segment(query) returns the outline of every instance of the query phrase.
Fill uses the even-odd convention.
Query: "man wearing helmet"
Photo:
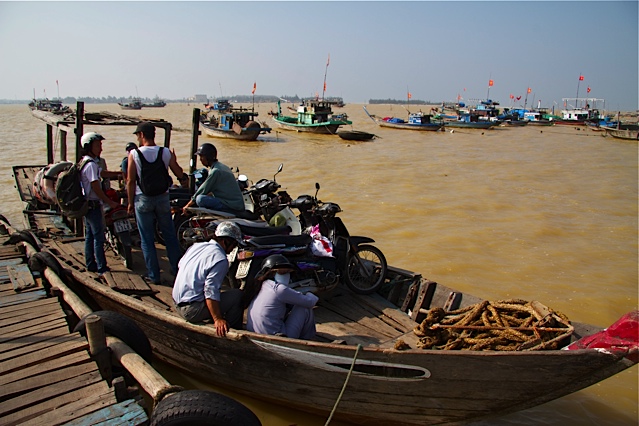
[[[81,142],[85,154],[82,159],[80,164],[84,164],[81,170],[81,183],[89,208],[84,220],[85,224],[85,261],[87,270],[101,274],[109,270],[106,260],[104,249],[105,239],[104,235],[105,227],[101,203],[105,203],[113,209],[119,205],[104,193],[100,178],[103,172],[99,165],[99,157],[102,151],[102,142],[105,138],[100,134],[93,132],[82,135]]]
[[[245,210],[244,202],[242,193],[231,169],[217,160],[217,151],[214,145],[209,143],[205,143],[200,146],[196,152],[204,166],[209,168],[208,176],[205,181],[197,190],[185,207],[190,207],[196,204],[200,207],[216,210],[234,213],[241,212]]]
[[[224,337],[230,328],[241,329],[243,311],[241,303],[242,291],[238,289],[222,288],[222,284],[230,266],[226,256],[242,241],[242,235],[238,225],[227,221],[219,224],[216,229],[214,238],[207,242],[194,243],[186,252],[179,263],[179,269],[175,281],[172,294],[178,313],[189,322],[196,323],[212,319],[218,336]]]
[[[311,340],[315,337],[316,331],[313,309],[319,298],[311,293],[302,294],[290,288],[290,274],[297,269],[286,257],[277,253],[266,258],[262,264],[262,268],[256,276],[256,281],[264,281],[258,294],[248,307],[247,316],[247,330],[263,334],[276,335],[282,335],[292,338]]]

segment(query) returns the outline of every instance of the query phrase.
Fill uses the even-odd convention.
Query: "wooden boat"
[[[149,338],[155,358],[222,387],[260,399],[322,415],[330,414],[339,399],[334,419],[369,425],[418,425],[465,422],[488,418],[536,406],[587,387],[636,364],[639,359],[636,331],[639,312],[632,313],[605,331],[598,327],[562,319],[542,305],[531,303],[530,307],[543,320],[553,320],[552,327],[540,325],[534,329],[539,337],[547,333],[557,336],[545,342],[533,340],[510,351],[491,349],[482,350],[422,349],[424,332],[446,329],[444,324],[427,322],[438,314],[452,312],[464,319],[479,313],[478,307],[487,303],[429,280],[413,272],[390,267],[382,294],[358,295],[339,285],[332,294],[323,296],[314,312],[319,336],[313,342],[232,329],[226,338],[217,337],[214,326],[189,324],[176,314],[171,297],[171,282],[148,286],[138,277],[139,270],[129,271],[121,268],[105,274],[106,282],[100,281],[97,275],[83,270],[83,244],[62,219],[50,211],[45,214],[32,207],[29,189],[35,169],[31,166],[15,166],[16,187],[25,205],[25,220],[38,235],[29,234],[29,239],[42,250],[52,253],[67,270],[71,278],[70,285],[93,306],[118,312],[134,320]],[[624,327],[634,331],[634,338],[618,338]],[[468,331],[474,326],[461,322],[453,325]],[[493,331],[507,331],[507,327],[498,327]],[[509,329],[523,333],[525,328]],[[142,267],[144,262],[133,262]]]
[[[252,109],[241,108],[226,108],[216,116],[211,113],[200,115],[200,125],[206,135],[211,137],[249,141],[256,141],[259,135],[270,132],[271,128],[262,126],[256,119],[259,114]]]
[[[151,103],[144,103],[143,102],[142,107],[147,108],[158,108],[165,107],[167,103],[163,100],[158,98],[154,98]]]
[[[342,139],[347,140],[362,141],[371,140],[377,136],[375,134],[359,131],[351,130],[353,131],[340,131],[336,134]]]
[[[129,102],[122,102],[118,103],[122,109],[127,110],[138,110],[142,109],[143,105],[141,99],[139,98],[131,98],[133,99]]]
[[[477,115],[471,114],[465,114],[460,116],[457,120],[448,120],[444,122],[444,127],[449,128],[481,129],[489,129],[500,124],[498,121],[479,120]]]
[[[388,117],[382,118],[369,113],[364,105],[364,110],[369,117],[377,124],[381,127],[409,130],[424,131],[436,131],[442,128],[442,124],[431,122],[431,116],[427,114],[423,114],[422,112],[414,113],[409,113],[408,122],[394,117]]]
[[[620,124],[615,127],[601,127],[605,132],[606,134],[618,139],[630,140],[639,141],[639,124]]]
[[[36,99],[34,98],[28,105],[32,111],[43,111],[52,113],[57,114],[66,114],[71,112],[70,107],[64,105],[60,99],[50,99],[46,98],[40,99]]]
[[[585,126],[589,122],[598,122],[605,117],[596,106],[597,103],[605,103],[605,99],[587,98],[563,98],[564,105],[568,105],[568,102],[573,101],[575,106],[561,110],[561,117],[555,121],[555,125],[566,125]],[[582,107],[576,106],[580,104],[585,105]]]
[[[283,115],[281,111],[281,104],[278,100],[278,109],[277,113],[271,113],[272,118],[279,127],[286,130],[323,134],[335,134],[340,126],[353,124],[352,122],[341,117],[334,117],[331,106],[333,102],[317,99],[304,100],[297,108],[297,117]]]

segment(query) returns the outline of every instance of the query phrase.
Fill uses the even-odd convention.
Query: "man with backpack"
[[[174,153],[155,144],[155,126],[149,122],[141,122],[137,127],[134,133],[137,137],[139,148],[132,149],[129,154],[127,176],[128,212],[135,213],[141,240],[141,247],[147,269],[147,275],[142,278],[158,285],[161,281],[159,264],[155,244],[155,225],[156,221],[164,239],[172,274],[176,274],[181,251],[172,219],[168,191],[170,184],[170,177],[168,173],[169,167],[182,183],[189,179],[177,162]]]
[[[106,260],[104,249],[105,235],[104,237],[105,227],[103,215],[102,204],[108,204],[112,209],[120,205],[108,197],[103,190],[100,178],[103,172],[99,165],[99,161],[102,150],[102,142],[105,138],[100,134],[93,132],[82,135],[81,142],[85,154],[81,160],[79,167],[80,171],[80,181],[88,207],[85,217],[85,257],[86,267],[89,271],[96,272],[101,275],[109,270]]]

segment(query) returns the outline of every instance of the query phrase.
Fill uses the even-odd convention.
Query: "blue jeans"
[[[196,202],[197,206],[213,210],[232,213],[237,213],[239,212],[228,207],[220,201],[220,199],[213,196],[205,195],[201,194],[196,197]]]
[[[102,209],[98,203],[98,207],[89,209],[84,219],[85,227],[85,261],[87,270],[94,272],[104,273],[108,270],[104,249],[105,237],[105,228]]]
[[[175,228],[172,220],[168,193],[155,196],[149,196],[142,194],[136,194],[134,204],[137,224],[141,239],[141,247],[147,269],[148,276],[154,283],[160,283],[160,271],[155,244],[155,225],[156,221],[165,241],[167,254],[173,275],[177,274],[178,263],[182,253],[177,237]]]

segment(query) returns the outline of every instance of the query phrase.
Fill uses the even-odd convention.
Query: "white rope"
[[[328,426],[331,421],[333,416],[337,409],[337,407],[344,393],[352,372],[354,368],[358,353],[361,347],[361,344],[358,344],[353,358],[352,363],[340,393],[328,418],[324,426]]]

